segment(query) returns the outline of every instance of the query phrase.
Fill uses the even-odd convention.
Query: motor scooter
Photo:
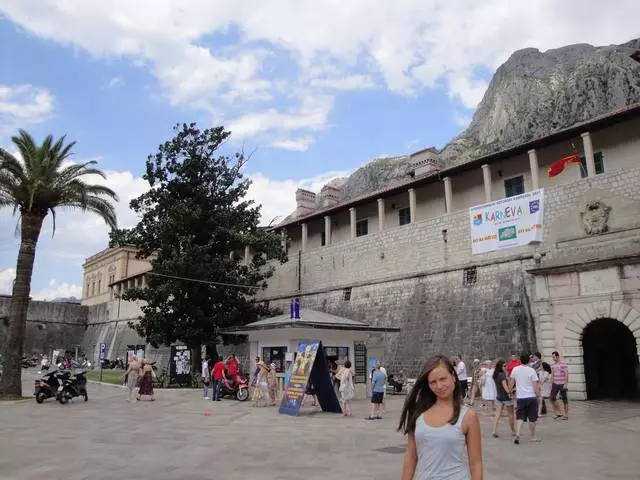
[[[61,369],[57,369],[43,375],[41,379],[36,379],[34,383],[34,395],[38,404],[40,404],[46,399],[56,396],[56,393],[60,385],[60,382],[64,382],[69,376],[69,372]]]
[[[62,404],[66,404],[71,399],[76,397],[83,396],[85,403],[88,399],[87,384],[85,368],[86,368],[86,364],[80,364],[76,362],[72,362],[70,367],[74,368],[74,375],[63,380],[59,379],[59,385],[56,394],[56,399]]]
[[[249,389],[245,379],[239,374],[235,376],[235,380],[231,380],[223,379],[221,387],[220,398],[224,398],[226,396],[231,397],[235,397],[239,401],[246,401],[249,397]]]

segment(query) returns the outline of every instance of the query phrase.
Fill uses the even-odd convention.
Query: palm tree
[[[112,201],[118,201],[115,192],[104,186],[88,184],[80,178],[89,175],[96,175],[107,178],[102,171],[93,167],[97,162],[92,161],[63,167],[63,162],[69,158],[75,142],[66,144],[64,135],[55,142],[51,135],[47,136],[39,147],[25,130],[20,130],[18,137],[11,137],[23,160],[21,160],[0,147],[0,207],[12,207],[14,215],[19,212],[21,241],[17,261],[16,274],[10,303],[8,333],[5,345],[4,371],[0,383],[0,397],[21,396],[21,362],[32,276],[36,247],[45,216],[51,212],[54,234],[56,210],[60,208],[79,209],[99,214],[111,228],[115,228],[117,223],[115,210]]]

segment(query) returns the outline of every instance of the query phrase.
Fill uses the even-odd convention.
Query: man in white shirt
[[[468,380],[466,366],[463,361],[462,355],[458,355],[456,358],[456,370],[460,384],[461,394],[464,400],[468,389]]]
[[[528,354],[520,354],[520,360],[523,365],[516,366],[511,373],[511,389],[515,383],[517,401],[516,416],[517,423],[516,430],[515,444],[519,444],[519,438],[524,421],[528,421],[532,442],[540,442],[535,433],[536,422],[538,417],[537,408],[537,398],[540,394],[540,390],[537,373],[529,364],[530,358]]]

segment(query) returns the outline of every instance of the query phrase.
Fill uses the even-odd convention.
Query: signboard
[[[177,384],[181,386],[190,386],[191,382],[190,367],[190,352],[189,347],[182,345],[171,346],[170,377],[170,384]]]
[[[502,199],[470,208],[470,228],[473,254],[484,253],[498,250],[526,245],[543,240],[543,218],[544,190],[540,189],[519,195]]]
[[[296,360],[292,364],[286,374],[288,378],[283,395],[279,413],[296,416],[300,414],[300,408],[308,382],[313,385],[319,403],[323,411],[338,413],[342,411],[332,383],[328,364],[324,355],[321,342],[316,340],[301,340],[298,346]]]
[[[99,360],[102,362],[106,357],[107,348],[107,344],[103,343],[100,343],[99,352]]]

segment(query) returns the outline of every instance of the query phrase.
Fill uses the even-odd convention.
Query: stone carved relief
[[[608,223],[611,207],[598,200],[587,201],[582,212],[580,212],[580,219],[583,227],[586,234],[593,235],[603,233],[608,231]]]

